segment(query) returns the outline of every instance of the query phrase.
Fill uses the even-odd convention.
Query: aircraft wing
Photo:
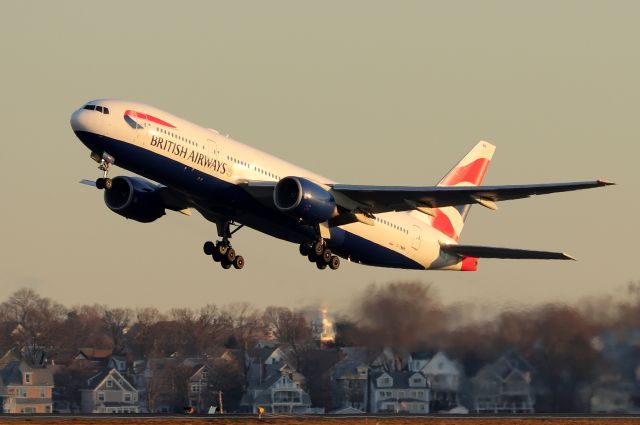
[[[477,203],[491,209],[497,209],[494,202],[525,198],[535,195],[540,195],[600,187],[615,184],[601,180],[578,182],[517,185],[474,186],[379,186],[338,184],[328,185],[339,206],[343,207],[349,211],[353,210],[355,206],[362,211],[373,214],[394,211],[407,211],[422,207],[431,208],[437,208]],[[273,206],[272,195],[277,182],[271,181],[246,181],[243,185],[246,191],[263,204]]]
[[[410,210],[420,207],[436,208],[477,203],[492,209],[496,209],[494,202],[524,198],[532,196],[600,187],[613,184],[602,180],[579,182],[519,185],[485,186],[456,186],[452,187],[440,186],[413,187],[399,186],[372,186],[337,184],[332,186],[332,191],[343,195],[364,206],[372,213],[378,213],[390,211],[403,211]]]

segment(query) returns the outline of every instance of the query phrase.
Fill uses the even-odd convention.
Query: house
[[[447,411],[459,405],[460,382],[462,374],[460,365],[448,358],[444,352],[440,351],[434,354],[424,353],[412,353],[409,370],[422,372],[426,377],[430,385],[431,397],[430,411],[434,412],[443,411]]]
[[[2,407],[2,413],[52,413],[52,406],[53,374],[49,368],[31,366],[27,363],[19,352],[15,350],[10,350],[0,360],[0,403]]]
[[[206,412],[212,404],[212,400],[214,395],[209,384],[209,376],[212,368],[211,364],[206,363],[197,365],[192,368],[193,373],[191,375],[187,386],[188,394],[189,406],[194,407],[197,412]]]
[[[243,410],[258,414],[258,408],[263,408],[265,413],[296,413],[300,414],[317,413],[324,413],[311,408],[310,398],[307,392],[302,389],[299,383],[294,382],[292,378],[287,374],[277,375],[272,373],[263,383],[259,385],[248,388],[243,396],[241,403]]]
[[[348,406],[331,411],[329,414],[336,415],[358,415],[365,414],[366,412],[362,410],[352,407]]]
[[[113,353],[112,349],[89,348],[80,348],[78,352],[74,357],[74,360],[87,361],[89,362],[98,363],[106,365]]]
[[[81,390],[81,409],[82,413],[139,413],[138,400],[138,392],[115,368],[105,368],[87,381],[87,388]]]
[[[127,373],[127,358],[124,356],[112,355],[108,357],[107,368],[113,368],[122,374]]]
[[[284,373],[291,373],[293,381],[299,384],[303,384],[305,378],[297,372],[289,364],[284,351],[277,347],[257,347],[246,352],[245,357],[245,365],[247,372],[246,381],[247,387],[253,387],[258,386],[265,382],[271,376],[278,376]]]
[[[357,347],[344,347],[339,350],[343,357],[339,362],[334,365],[331,371],[332,404],[333,408],[343,410],[349,407],[361,411],[366,411],[368,395],[369,362],[370,352],[367,348]]]
[[[531,385],[533,369],[525,360],[514,351],[509,351],[494,363],[482,367],[471,380],[473,397],[473,411],[480,413],[533,413],[535,400],[533,389]]]
[[[381,370],[393,372],[397,372],[409,369],[409,362],[411,358],[409,353],[402,351],[395,350],[389,347],[386,347],[380,352],[378,354],[369,364],[370,369],[375,370]]]
[[[640,386],[636,382],[619,379],[608,379],[597,383],[591,390],[591,396],[589,400],[590,412],[600,414],[640,414]]]
[[[257,413],[260,406],[268,413],[325,413],[312,409],[309,395],[303,388],[305,379],[301,374],[291,367],[287,360],[286,355],[280,348],[266,347],[257,347],[248,351],[246,355],[247,377],[246,376],[247,387],[241,399],[240,406],[241,410]]]
[[[395,372],[380,370],[371,372],[370,376],[369,403],[369,408],[371,413],[387,412],[399,413],[401,412],[423,414],[429,413],[430,391],[428,386],[427,379],[422,372],[406,371]]]
[[[248,385],[256,385],[263,381],[267,374],[265,369],[270,365],[279,364],[285,360],[285,353],[278,347],[262,346],[247,350],[245,357],[245,365],[249,379]]]

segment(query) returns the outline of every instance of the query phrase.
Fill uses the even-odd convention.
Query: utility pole
[[[218,391],[219,401],[219,406],[220,414],[224,414],[223,401],[222,395],[222,391]]]

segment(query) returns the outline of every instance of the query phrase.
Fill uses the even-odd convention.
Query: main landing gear
[[[229,240],[234,233],[241,229],[244,225],[240,225],[232,231],[230,231],[231,222],[226,221],[219,225],[218,226],[218,233],[223,239],[215,242],[206,241],[203,246],[204,254],[212,257],[214,261],[220,263],[223,269],[228,269],[232,266],[236,269],[242,269],[245,264],[244,258],[236,253]]]
[[[103,171],[103,177],[96,179],[96,187],[99,189],[103,189],[110,190],[113,184],[111,179],[108,177],[108,173],[111,163],[112,165],[115,161],[114,157],[105,152],[100,156],[95,153],[91,153],[91,158],[100,164],[98,168]]]
[[[324,239],[318,239],[318,241],[301,244],[299,250],[301,255],[306,256],[310,262],[315,262],[318,269],[324,270],[328,267],[333,270],[337,270],[340,265],[340,258],[337,256],[332,254],[331,250],[327,247]]]

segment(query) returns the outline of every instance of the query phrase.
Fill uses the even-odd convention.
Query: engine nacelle
[[[104,199],[105,203],[110,210],[129,219],[144,223],[153,222],[165,214],[165,207],[159,194],[156,187],[142,178],[120,176],[112,179],[112,188],[104,191]]]
[[[336,203],[332,194],[321,186],[305,178],[289,176],[282,179],[276,184],[273,194],[273,200],[277,209],[290,215],[306,223],[313,224],[325,222],[334,216],[336,211]]]

